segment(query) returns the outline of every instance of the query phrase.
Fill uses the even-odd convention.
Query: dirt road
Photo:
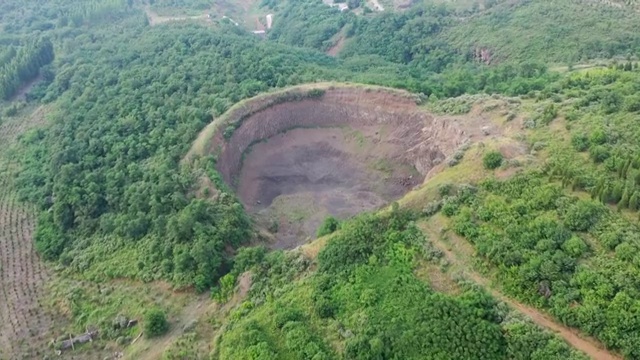
[[[443,242],[438,231],[438,227],[422,222],[419,226],[428,236],[434,245],[444,253],[447,260],[452,264],[456,265],[463,270],[465,277],[484,287],[488,291],[496,298],[506,303],[511,307],[524,314],[537,324],[550,330],[560,336],[568,343],[575,348],[585,353],[593,359],[600,360],[622,360],[622,357],[605,349],[603,345],[596,339],[582,335],[576,329],[570,328],[559,323],[550,316],[530,306],[521,303],[506,296],[491,286],[489,280],[472,270],[472,265],[452,251],[448,249],[451,247]],[[460,241],[466,241],[462,239],[457,239]]]

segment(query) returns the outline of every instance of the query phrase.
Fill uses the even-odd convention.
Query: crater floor
[[[338,218],[346,218],[361,212],[378,208],[400,197],[425,178],[411,164],[390,160],[397,157],[401,147],[388,141],[380,141],[387,129],[371,127],[356,130],[348,127],[332,127],[328,128],[301,128],[282,133],[254,145],[246,152],[237,187],[238,195],[247,208],[265,228],[271,229],[277,240],[273,246],[277,248],[289,248],[299,245],[315,235],[317,229],[325,217],[332,215]]]

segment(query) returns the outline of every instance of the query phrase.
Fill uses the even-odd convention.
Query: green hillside
[[[341,11],[318,0],[213,2],[194,0],[149,1],[41,0],[26,3],[10,0],[0,4],[0,196],[0,274],[4,284],[0,304],[0,359],[49,357],[60,349],[63,358],[104,358],[118,352],[131,359],[532,359],[640,358],[640,228],[640,149],[637,121],[640,110],[640,23],[635,2],[572,0],[417,1],[407,8],[394,1],[381,1],[385,11],[376,10],[372,1],[348,1],[349,10]],[[277,218],[269,227],[250,209],[270,204],[245,203],[237,182],[224,182],[222,150],[256,109],[236,119],[230,110],[249,109],[255,96],[320,81],[343,91],[341,107],[360,100],[348,97],[350,85],[383,98],[370,113],[398,114],[413,106],[446,126],[458,126],[467,141],[433,153],[434,163],[425,180],[400,179],[404,191],[394,200],[358,215],[329,217],[316,238],[298,234],[293,247],[274,250],[273,239],[279,237]],[[394,129],[359,130],[341,127],[354,152],[385,151],[384,143],[366,148],[369,137],[397,136],[396,142],[412,141],[413,135]],[[214,118],[233,119],[211,137],[206,156],[184,159],[196,137]],[[291,102],[301,106],[323,100],[324,89],[305,97],[278,98],[272,106]],[[394,104],[382,87],[406,91],[411,103]],[[366,165],[388,177],[397,158]],[[88,332],[94,341],[67,348],[65,341]],[[238,157],[244,161],[256,143],[273,143],[267,136],[252,142]],[[305,212],[281,208],[282,214],[302,219]],[[419,146],[433,146],[447,140],[434,136]],[[312,169],[327,158],[304,163]],[[273,15],[273,27],[267,30],[267,14]]]

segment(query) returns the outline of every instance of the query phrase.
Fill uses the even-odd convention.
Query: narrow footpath
[[[433,245],[443,252],[449,263],[462,270],[465,277],[482,286],[493,296],[511,307],[524,314],[537,324],[557,334],[573,347],[585,353],[593,359],[600,360],[624,360],[621,356],[605,349],[603,345],[596,339],[583,335],[577,330],[566,326],[558,322],[549,315],[537,309],[514,300],[508,297],[492,287],[490,281],[478,273],[472,270],[472,266],[467,260],[450,250],[451,246],[443,242],[436,226],[432,226],[426,222],[422,222],[417,225],[426,234]],[[453,233],[448,235],[455,236]],[[458,240],[465,241],[463,238]]]

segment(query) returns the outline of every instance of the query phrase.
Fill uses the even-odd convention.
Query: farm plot
[[[46,312],[44,304],[44,287],[51,276],[35,251],[32,237],[35,223],[35,209],[18,201],[13,189],[12,179],[17,164],[10,159],[11,146],[19,135],[31,127],[36,126],[43,119],[44,109],[39,107],[29,117],[7,119],[0,127],[0,140],[3,144],[0,154],[0,359],[42,358],[49,335],[53,325],[53,320]]]

